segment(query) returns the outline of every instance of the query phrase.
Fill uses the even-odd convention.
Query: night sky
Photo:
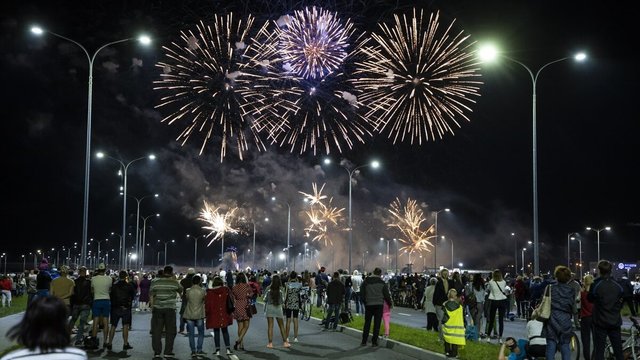
[[[193,242],[185,236],[204,234],[197,217],[204,201],[232,203],[256,221],[259,259],[269,251],[279,252],[286,244],[287,205],[270,201],[272,195],[291,203],[293,253],[302,252],[304,204],[298,191],[311,192],[311,182],[326,183],[325,190],[337,206],[348,208],[348,173],[336,164],[342,160],[358,166],[377,158],[383,164],[379,170],[364,168],[353,181],[354,264],[360,264],[365,250],[368,264],[382,264],[378,253],[387,251],[380,239],[399,236],[381,222],[395,197],[417,199],[427,213],[449,207],[452,211],[438,215],[439,233],[448,239],[438,245],[438,265],[451,265],[450,239],[454,240],[455,262],[473,268],[506,267],[514,262],[514,236],[520,250],[532,236],[531,79],[523,67],[506,60],[482,66],[480,94],[462,126],[439,140],[418,145],[394,144],[381,134],[340,154],[332,152],[333,166],[320,166],[325,154],[292,154],[273,145],[262,153],[251,147],[242,162],[232,148],[221,164],[218,138],[199,156],[200,140],[181,145],[176,139],[183,127],[161,123],[169,110],[155,108],[162,94],[152,89],[162,70],[154,65],[164,57],[162,46],[178,40],[180,30],[194,29],[196,22],[209,20],[216,13],[251,11],[258,24],[309,4],[319,4],[352,17],[362,30],[374,29],[377,21],[389,21],[394,13],[410,13],[413,2],[428,12],[440,11],[442,23],[451,22],[478,43],[493,40],[505,54],[526,64],[535,73],[543,64],[585,50],[587,62],[562,61],[542,70],[537,85],[539,228],[541,270],[567,263],[567,234],[578,231],[586,261],[596,259],[596,233],[583,231],[586,226],[614,228],[601,234],[601,256],[615,261],[634,262],[640,258],[640,232],[638,146],[637,84],[640,76],[633,52],[639,35],[630,11],[575,2],[539,1],[379,1],[227,1],[98,1],[30,2],[6,1],[2,3],[0,68],[2,72],[5,146],[5,239],[0,251],[8,253],[9,263],[21,263],[21,255],[35,250],[81,243],[82,233],[88,61],[77,46],[50,35],[36,37],[28,31],[33,23],[82,43],[92,53],[105,43],[147,32],[154,40],[147,49],[132,41],[102,49],[94,64],[92,148],[127,162],[150,153],[157,155],[156,162],[137,161],[129,170],[128,194],[138,198],[158,192],[161,197],[142,201],[141,216],[160,213],[161,218],[148,220],[147,243],[175,239],[168,261],[184,265],[193,263]],[[122,201],[117,162],[92,158],[88,233],[90,238],[103,238],[122,229]],[[326,265],[335,254],[335,266],[346,266],[345,234],[335,234],[333,251],[313,242],[321,250],[320,265]],[[240,254],[251,245],[252,224],[244,224],[245,234],[227,236],[226,244],[236,246]],[[198,260],[208,264],[219,252],[219,242],[206,249],[202,240]],[[136,200],[129,198],[128,224],[135,227]],[[147,263],[156,262],[157,245],[148,253]],[[578,243],[571,245],[572,263],[578,259]],[[525,256],[530,263],[533,251],[530,247]],[[425,265],[433,265],[431,253]],[[413,260],[421,269],[423,260]]]

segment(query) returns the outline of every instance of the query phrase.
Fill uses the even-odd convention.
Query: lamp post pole
[[[435,233],[434,240],[435,238],[434,245],[434,270],[437,271],[437,250],[438,230],[438,214],[443,211],[448,212],[450,211],[449,207],[444,209],[438,210],[433,212],[435,215],[435,224],[434,229]]]
[[[141,237],[139,224],[140,216],[140,208],[141,202],[145,199],[153,196],[157,198],[160,195],[156,194],[150,194],[146,195],[139,199],[136,197],[132,197],[137,201],[136,222],[136,228],[135,251],[136,254],[140,255],[141,251]],[[136,269],[140,269],[139,262],[140,264],[140,256],[138,256],[134,259],[136,262]],[[143,222],[145,229],[146,231],[146,222]],[[143,218],[145,221],[147,220]]]
[[[579,251],[580,275],[581,280],[583,276],[583,272],[582,253],[582,248],[581,241],[580,239],[576,237],[572,237],[571,240],[577,240],[579,243]]]
[[[586,228],[587,231],[595,231],[597,234],[597,261],[601,260],[600,253],[600,232],[604,230],[609,231],[611,230],[611,227],[607,226],[605,227],[600,229],[596,229],[589,227]]]
[[[143,221],[142,236],[141,241],[139,244],[138,254],[137,261],[138,261],[137,268],[141,270],[144,266],[145,245],[146,243],[146,222],[149,218],[154,217],[158,217],[161,215],[158,213],[141,218],[143,219]]]
[[[574,232],[569,232],[567,236],[567,267],[570,268],[570,240],[576,239],[571,235],[577,234]]]
[[[515,235],[516,234],[512,232],[511,235],[514,241],[514,272],[517,276],[517,251],[518,253],[517,244],[517,239]]]
[[[88,213],[89,191],[90,173],[91,151],[92,115],[92,98],[93,76],[93,68],[95,59],[99,52],[105,48],[112,45],[132,40],[134,38],[126,38],[106,43],[100,47],[91,56],[85,47],[77,41],[53,32],[35,26],[31,28],[31,32],[37,35],[41,35],[45,32],[54,36],[72,43],[78,46],[85,54],[87,58],[89,67],[88,72],[87,116],[86,142],[85,157],[84,192],[83,223],[82,245],[81,264],[86,265],[87,242],[88,226]],[[144,35],[137,40],[146,45],[150,43],[150,39]]]
[[[398,272],[398,244],[397,239],[394,238],[393,240],[395,244],[395,248],[396,252],[395,255],[396,260],[395,267],[395,273],[397,276]]]
[[[191,237],[191,235],[187,234],[187,238],[193,238],[194,240],[194,268],[197,268],[197,247],[198,239],[206,236],[206,234],[195,237]]]
[[[537,81],[542,70],[551,65],[568,59],[571,57],[564,57],[549,62],[545,64],[534,74],[532,70],[522,62],[507,56],[503,55],[501,56],[523,67],[529,73],[532,83],[532,171],[533,193],[533,234],[534,266],[534,274],[539,274],[539,242],[538,219],[538,193],[537,170],[537,95],[536,93]],[[582,60],[586,57],[584,54],[580,54],[575,57],[578,60]]]
[[[164,244],[164,266],[168,265],[167,264],[167,247],[168,243],[175,243],[175,240],[170,240],[164,241],[158,240],[158,242],[163,242]],[[159,260],[158,261],[159,263]]]
[[[23,274],[26,270],[26,255],[22,255],[23,263]]]
[[[521,252],[522,260],[522,275],[524,278],[525,274],[525,254],[526,248],[522,248]],[[516,269],[516,273],[517,275],[517,271]]]
[[[119,163],[121,167],[121,169],[123,176],[123,201],[122,224],[122,240],[120,258],[121,256],[121,264],[125,265],[127,261],[126,242],[126,222],[127,200],[127,175],[129,166],[136,162],[147,158],[151,160],[155,160],[155,155],[150,155],[146,157],[140,157],[130,161],[126,164],[123,160],[112,157],[101,152],[97,153],[98,158],[107,157]],[[136,233],[138,231],[136,227]]]

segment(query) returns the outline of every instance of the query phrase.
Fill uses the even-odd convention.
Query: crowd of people
[[[473,327],[479,337],[489,342],[496,338],[501,345],[499,359],[521,360],[535,357],[553,359],[557,350],[568,360],[568,342],[577,327],[581,330],[584,359],[590,359],[592,340],[597,360],[600,360],[607,336],[616,355],[621,354],[620,312],[623,302],[628,301],[632,315],[637,311],[640,281],[633,283],[625,277],[613,280],[611,263],[603,260],[598,265],[597,278],[589,274],[580,280],[566,267],[558,266],[552,275],[540,277],[504,277],[500,270],[495,270],[486,278],[479,273],[470,274],[444,269],[433,275],[415,274],[392,276],[377,268],[369,273],[336,271],[329,275],[323,266],[316,272],[225,271],[198,273],[191,267],[184,273],[176,274],[170,265],[153,272],[111,271],[102,263],[92,273],[82,266],[74,272],[65,265],[53,272],[45,259],[39,267],[19,276],[24,280],[23,291],[19,294],[8,275],[0,279],[4,307],[11,305],[11,295],[28,294],[28,306],[23,320],[9,331],[9,337],[25,347],[0,359],[28,358],[43,352],[67,359],[86,358],[86,351],[113,350],[117,326],[122,325],[122,351],[134,349],[128,339],[134,312],[151,312],[151,348],[156,359],[174,359],[174,342],[178,333],[188,336],[192,359],[205,356],[204,341],[205,329],[211,329],[214,336],[213,355],[228,354],[244,350],[244,340],[249,332],[252,317],[257,315],[257,300],[263,301],[267,324],[268,348],[274,348],[273,327],[276,322],[284,349],[298,342],[299,315],[304,298],[326,310],[322,324],[325,331],[335,331],[340,322],[348,322],[353,308],[356,316],[364,315],[361,346],[378,346],[381,329],[384,337],[389,337],[391,309],[397,302],[426,312],[426,328],[437,332],[447,358],[457,358],[459,348],[469,340],[477,340],[468,332]],[[527,319],[527,339],[504,338],[504,320],[511,314]],[[543,320],[532,318],[531,312],[547,293],[553,298],[550,317]],[[228,327],[236,321],[237,333],[232,345]],[[43,335],[54,332],[59,335],[44,343],[39,342]],[[42,326],[34,329],[34,316]]]

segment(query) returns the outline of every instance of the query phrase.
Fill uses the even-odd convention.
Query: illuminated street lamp
[[[434,270],[438,271],[437,270],[437,250],[438,230],[438,214],[443,211],[447,212],[451,212],[449,208],[444,208],[444,209],[433,211],[433,213],[435,217],[435,224],[434,229],[435,233],[434,238]]]
[[[175,243],[175,240],[170,240],[164,241],[158,240],[158,243],[164,243],[164,266],[168,265],[167,264],[167,244],[170,243]],[[159,257],[159,254],[158,255]]]
[[[145,253],[146,250],[144,244],[145,246],[146,240],[146,222],[149,218],[156,217],[160,217],[160,213],[155,213],[157,214],[152,214],[145,217],[142,217],[143,221],[142,236],[141,242],[139,244],[139,249],[138,251],[140,255],[138,258],[139,263],[137,265],[140,270],[144,267]]]
[[[127,197],[127,175],[129,166],[136,162],[147,158],[150,160],[155,160],[156,156],[152,154],[144,157],[140,157],[130,161],[127,163],[120,159],[109,156],[102,152],[98,152],[96,157],[101,158],[106,157],[115,161],[119,163],[121,167],[120,170],[123,176],[123,203],[122,226],[122,236],[123,234],[121,249],[121,264],[126,264],[126,221]],[[136,233],[138,231],[136,227]]]
[[[82,238],[82,245],[81,264],[86,265],[87,242],[88,226],[88,212],[89,190],[91,151],[91,142],[92,102],[93,70],[94,60],[100,51],[108,46],[132,40],[135,38],[127,38],[114,41],[105,44],[100,47],[91,55],[83,45],[76,41],[67,37],[61,35],[42,28],[38,26],[32,26],[30,31],[34,34],[40,36],[47,33],[77,45],[85,54],[87,58],[89,66],[88,74],[87,119],[86,139],[85,162],[84,191],[83,231]],[[149,45],[151,41],[150,36],[142,35],[136,39],[143,45]]]
[[[572,57],[564,57],[549,62],[540,67],[538,71],[534,74],[532,70],[523,63],[517,60],[503,54],[499,54],[496,48],[490,44],[482,47],[479,51],[480,58],[485,61],[492,61],[499,57],[504,58],[521,66],[529,73],[532,83],[532,167],[533,173],[532,177],[533,183],[533,232],[534,264],[534,273],[539,275],[539,245],[538,222],[538,206],[537,161],[537,123],[536,114],[537,106],[536,89],[537,81],[542,70],[552,64],[573,58],[577,61],[582,61],[586,59],[586,54],[582,53],[578,53]]]
[[[353,238],[352,215],[352,189],[353,175],[358,174],[358,170],[362,168],[370,166],[374,169],[380,168],[380,161],[375,160],[370,163],[357,166],[350,169],[349,167],[345,166],[343,162],[339,163],[341,167],[346,170],[349,180],[349,192],[348,215],[348,229],[349,233],[348,246],[348,272],[352,272],[352,248]],[[328,164],[332,163],[330,159],[326,158],[323,163]]]
[[[197,247],[198,239],[205,237],[206,237],[206,234],[201,235],[196,237],[192,237],[189,233],[185,236],[188,238],[193,238],[194,240],[194,268],[197,268]]]
[[[524,278],[525,274],[525,251],[527,250],[526,248],[522,248],[521,252],[523,268],[522,266],[522,275]],[[517,268],[516,270],[516,275],[517,273]]]
[[[583,272],[582,255],[582,246],[581,239],[580,239],[576,237],[571,237],[571,240],[577,240],[579,243],[579,260],[580,274],[580,278],[581,280],[583,276]]]
[[[137,204],[136,221],[136,227],[135,246],[135,250],[136,254],[140,253],[142,245],[140,238],[139,224],[140,216],[140,206],[142,201],[147,198],[154,197],[156,198],[160,195],[156,193],[157,194],[152,194],[146,195],[140,198],[134,196],[130,196],[136,200]],[[136,260],[136,270],[141,268]],[[135,260],[139,259],[137,256]],[[146,224],[145,227],[146,229]]]
[[[605,227],[600,229],[596,229],[589,227],[586,228],[587,231],[595,231],[597,234],[597,261],[599,261],[601,260],[600,253],[600,232],[604,230],[609,231],[611,230],[611,227],[607,226]]]

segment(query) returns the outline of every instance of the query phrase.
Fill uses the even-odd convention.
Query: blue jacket
[[[602,328],[619,328],[622,324],[622,320],[620,312],[622,306],[622,302],[624,290],[621,285],[610,276],[597,278],[591,286],[588,296],[588,300],[594,304],[592,316],[593,325]]]

